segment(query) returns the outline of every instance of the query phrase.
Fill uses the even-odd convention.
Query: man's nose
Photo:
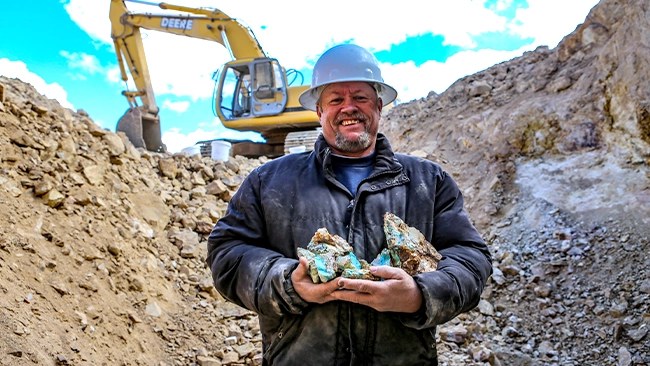
[[[342,112],[346,112],[357,111],[358,107],[354,98],[345,98],[341,109]]]

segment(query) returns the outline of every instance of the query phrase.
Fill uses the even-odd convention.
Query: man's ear
[[[319,119],[320,120],[322,113],[322,111],[321,111],[319,106],[317,102],[316,107],[316,112]]]
[[[380,113],[380,115],[383,108],[383,100],[380,98],[376,99],[378,100],[377,105],[378,103],[378,109]]]

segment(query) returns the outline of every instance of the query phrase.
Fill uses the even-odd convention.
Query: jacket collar
[[[375,169],[374,169],[373,174],[379,171],[390,170],[394,171],[402,169],[402,165],[397,160],[387,137],[383,133],[378,133],[375,147],[376,155]],[[316,157],[321,166],[325,169],[330,165],[330,159],[332,152],[332,150],[321,133],[315,143],[315,149]]]

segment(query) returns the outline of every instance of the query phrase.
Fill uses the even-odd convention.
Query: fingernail
[[[371,273],[372,273],[376,272],[377,268],[376,266],[371,266],[370,269]]]

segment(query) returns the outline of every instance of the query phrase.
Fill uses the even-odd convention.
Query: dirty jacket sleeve
[[[215,287],[222,296],[238,305],[266,316],[278,317],[288,313],[297,314],[308,304],[299,297],[293,288],[290,279],[291,272],[298,266],[298,260],[286,257],[282,254],[269,249],[260,199],[260,184],[259,171],[255,170],[247,177],[231,200],[226,214],[215,226],[208,240],[208,251],[207,262],[211,269]]]
[[[404,324],[411,327],[421,329],[445,323],[461,313],[469,311],[477,305],[488,278],[492,274],[491,256],[485,243],[478,232],[471,223],[463,207],[464,203],[463,196],[456,183],[446,172],[441,171],[437,179],[434,209],[432,242],[443,257],[436,271],[415,275],[414,279],[422,291],[424,303],[420,311],[414,314],[402,314],[401,319]]]

